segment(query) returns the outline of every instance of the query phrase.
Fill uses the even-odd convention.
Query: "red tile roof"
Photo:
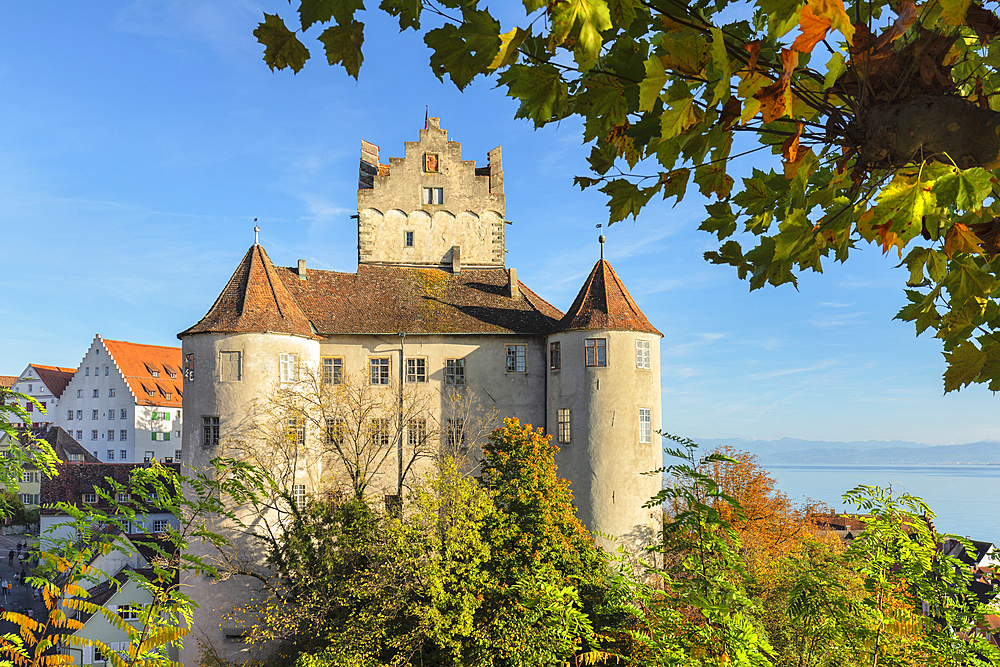
[[[0,388],[7,389],[11,389],[18,379],[18,376],[12,376],[0,375]]]
[[[663,336],[660,332],[651,325],[609,263],[601,258],[593,269],[569,310],[556,327],[558,331],[581,330],[618,330],[643,332]]]
[[[136,399],[137,405],[182,407],[181,348],[140,344],[102,339],[116,365],[124,377]],[[159,377],[152,377],[155,372]]]
[[[218,332],[278,332],[309,336],[339,334],[451,333],[472,334],[545,334],[558,322],[562,313],[519,282],[519,296],[509,297],[509,277],[506,269],[464,270],[457,274],[438,269],[423,269],[388,266],[362,265],[354,274],[309,269],[305,280],[300,280],[297,268],[274,267],[261,247],[253,246],[207,315],[196,325],[179,334],[179,338],[195,333]]]
[[[323,334],[399,333],[524,334],[545,334],[558,321],[562,313],[519,282],[519,297],[509,297],[509,277],[506,269],[463,270],[458,274],[438,269],[422,269],[391,266],[361,265],[356,274],[309,270],[306,280],[300,280],[296,268],[278,268],[278,275],[312,322],[317,331]]]
[[[196,333],[221,332],[273,332],[311,337],[315,336],[309,321],[277,275],[275,268],[263,248],[255,243],[249,250],[211,309],[197,324],[181,333],[178,337]]]
[[[75,369],[69,368],[55,367],[31,364],[39,378],[56,398],[60,397],[75,373]]]

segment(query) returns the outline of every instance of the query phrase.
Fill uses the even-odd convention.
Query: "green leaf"
[[[424,41],[433,51],[430,61],[432,71],[442,81],[446,73],[460,90],[465,88],[477,75],[488,72],[493,61],[500,49],[500,25],[487,11],[469,10],[463,12],[464,21],[460,27],[449,23],[426,34]]]
[[[722,29],[712,25],[711,30],[713,38],[711,44],[711,62],[719,79],[714,87],[714,94],[708,106],[713,106],[729,95],[732,75],[732,67],[727,52]]]
[[[686,28],[661,34],[655,41],[661,48],[663,52],[661,56],[663,65],[667,70],[689,76],[700,76],[710,56],[709,44],[699,32]]]
[[[664,111],[661,117],[661,137],[665,140],[678,136],[697,123],[700,118],[700,111],[695,107],[693,98],[687,97],[668,106]]]
[[[641,189],[631,182],[623,179],[616,179],[609,182],[599,190],[610,196],[608,204],[610,211],[609,221],[612,223],[618,221],[623,220],[629,215],[636,217],[640,211],[646,204],[657,189],[656,187]]]
[[[530,65],[520,64],[512,65],[500,75],[499,82],[508,87],[508,96],[519,100],[521,105],[515,117],[532,119],[536,128],[565,115],[568,96],[568,87],[561,77],[560,70],[548,63]]]
[[[970,4],[970,0],[940,0],[941,10],[941,17],[948,25],[955,26],[960,26],[965,25],[967,12]]]
[[[811,244],[815,245],[815,237],[814,226],[808,219],[803,209],[793,209],[779,224],[779,233],[774,236],[774,261],[788,260],[797,261],[797,255]]]
[[[639,85],[639,111],[651,111],[667,80],[667,76],[660,58],[655,55],[644,61],[645,75]]]
[[[310,56],[309,52],[293,32],[289,30],[279,16],[264,13],[265,21],[259,24],[253,33],[260,43],[265,46],[264,60],[272,71],[276,69],[280,70],[289,67],[296,73],[303,68],[305,62]]]
[[[918,286],[924,283],[924,267],[927,262],[934,253],[934,250],[926,247],[914,247],[907,255],[904,259],[901,265],[905,265],[910,272],[910,277],[906,283],[911,286]]]
[[[610,18],[614,26],[622,29],[626,29],[634,22],[636,15],[636,8],[640,4],[635,0],[608,0],[607,4]]]
[[[324,31],[319,38],[325,47],[328,63],[331,65],[342,64],[347,72],[357,80],[360,68],[363,62],[362,46],[364,39],[364,24],[353,20],[349,24],[332,26]]]
[[[878,196],[878,203],[874,210],[873,226],[890,223],[889,229],[899,236],[904,245],[920,231],[922,217],[933,210],[936,205],[935,197],[931,189],[932,183],[925,181],[916,171],[905,172],[900,170]]]
[[[838,52],[831,56],[827,64],[827,72],[824,78],[823,89],[826,90],[832,86],[847,69],[847,64],[842,53]]]
[[[604,0],[563,0],[550,6],[551,13],[549,18],[551,27],[549,42],[550,48],[564,44],[571,36],[575,38],[573,48],[579,64],[595,61],[600,54],[602,43],[601,32],[612,27],[609,9]]]
[[[364,0],[301,0],[299,12],[302,30],[306,30],[315,23],[326,23],[333,18],[337,23],[342,25],[350,23],[353,19],[356,11],[364,10]]]
[[[489,69],[499,69],[516,63],[518,59],[518,49],[527,37],[531,34],[530,30],[522,30],[519,26],[513,29],[500,35],[501,43],[500,49],[496,56],[489,66]]]
[[[660,175],[660,182],[662,186],[662,195],[664,200],[670,197],[677,197],[674,206],[682,200],[685,194],[690,174],[690,170],[686,168],[681,168]]]
[[[952,261],[952,267],[942,284],[949,290],[951,304],[955,307],[963,305],[969,298],[983,298],[990,294],[996,286],[995,279],[971,260],[961,261],[956,259]]]
[[[423,6],[422,0],[382,0],[380,8],[391,16],[398,17],[399,24],[401,32],[409,28],[417,31],[420,27],[420,17]]]
[[[962,341],[955,350],[943,352],[949,366],[944,374],[945,393],[959,389],[972,383],[980,373],[986,361],[986,352],[980,349],[972,341]]]
[[[736,229],[736,216],[727,202],[717,202],[705,206],[710,217],[701,224],[698,229],[704,231],[715,234],[720,241],[732,235]],[[740,253],[740,259],[742,259],[742,253]]]
[[[694,180],[699,185],[699,189],[702,194],[707,197],[715,193],[719,199],[723,199],[727,197],[731,191],[734,181],[726,172],[725,162],[716,162],[696,167]]]
[[[736,267],[738,271],[738,275],[741,280],[745,279],[751,269],[751,265],[745,259],[740,246],[738,242],[731,240],[722,245],[719,251],[709,251],[704,253],[704,259],[713,264],[727,264]]]
[[[804,3],[800,0],[758,0],[757,5],[764,14],[768,16],[768,37],[773,38],[778,38],[783,36],[798,24],[802,7]]]
[[[954,204],[959,210],[968,211],[979,208],[986,197],[991,194],[993,177],[991,173],[980,167],[976,167],[963,170],[952,167],[952,172],[939,177],[935,182],[932,189],[941,205]]]

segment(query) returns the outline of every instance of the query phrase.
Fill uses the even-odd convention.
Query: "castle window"
[[[373,418],[371,422],[369,433],[369,442],[372,446],[384,448],[389,446],[390,442],[390,420],[385,418]]]
[[[427,173],[439,173],[439,158],[438,154],[430,153],[424,153],[424,171]]]
[[[526,351],[526,345],[506,345],[506,372],[526,372],[526,367],[525,357]]]
[[[302,484],[295,484],[292,488],[292,498],[295,505],[298,509],[303,509],[306,504],[306,487]]]
[[[220,381],[241,381],[242,373],[242,356],[241,351],[221,351],[219,363]]]
[[[586,366],[591,367],[604,367],[607,365],[606,358],[606,339],[585,339]]]
[[[77,410],[76,413],[76,418],[77,420],[81,420],[84,418],[82,417],[83,411],[81,410]]]
[[[297,382],[299,374],[298,361],[298,354],[286,353],[279,354],[280,370],[280,382]]]
[[[73,420],[73,410],[68,410],[67,413],[67,420]]]
[[[111,449],[107,449],[107,460],[111,461],[115,460],[115,450]]]
[[[93,504],[97,503],[98,499],[98,495],[95,493],[83,493],[83,503]]]
[[[443,204],[443,188],[423,188],[424,192],[423,203],[431,205],[439,205]]]
[[[414,231],[404,231],[404,247],[414,247]]]
[[[115,397],[116,393],[116,389],[114,388],[110,388],[109,391],[109,397]]]
[[[559,409],[557,414],[558,428],[558,441],[561,443],[569,443],[571,436],[570,410],[565,408],[563,409]]]
[[[127,450],[120,450],[119,452],[120,456],[120,460],[124,461],[127,460]]]
[[[109,368],[107,365],[105,368],[105,376],[109,376]]]
[[[114,409],[112,409],[108,411],[108,419],[110,420],[114,420],[115,418],[115,414],[116,414]]]
[[[95,420],[99,418],[99,410],[92,410],[92,419]]]
[[[457,419],[453,420],[449,419],[446,423],[446,429],[447,445],[452,448],[464,448],[466,440],[464,429],[464,419]]]
[[[120,430],[119,434],[120,438],[118,438],[122,441],[126,441],[127,439],[127,430]]]
[[[343,358],[335,357],[327,357],[322,359],[322,383],[338,385],[342,383],[343,377]]]
[[[387,357],[374,357],[369,359],[370,373],[370,384],[375,385],[388,385],[390,382],[390,359]]]
[[[83,390],[82,389],[78,389],[77,396],[77,398],[82,398],[83,392]]]
[[[552,342],[550,345],[550,370],[559,370],[561,367],[561,357],[560,342]]]
[[[639,408],[639,443],[651,443],[651,409],[647,408]]]
[[[126,419],[126,417],[127,413],[125,408],[121,408],[120,413],[120,418],[122,419]]]
[[[93,398],[98,398],[99,396],[99,389],[93,389]]]
[[[339,418],[327,418],[325,426],[325,444],[338,445],[343,444],[344,436],[344,420]]]
[[[294,418],[290,418],[287,425],[286,436],[289,443],[299,445],[304,445],[305,441],[305,425],[304,420]]]
[[[207,447],[212,446],[218,446],[220,437],[220,418],[216,416],[203,416],[203,446]]]
[[[651,369],[650,352],[650,342],[647,340],[636,340],[636,369]]]
[[[112,429],[107,431],[107,439],[110,441],[114,441],[115,439],[115,430]]]
[[[465,386],[466,382],[464,358],[458,359],[446,359],[445,362],[445,385]]]
[[[406,360],[406,382],[411,383],[424,383],[427,381],[426,372],[426,360],[422,358],[411,358]]]
[[[407,441],[409,446],[414,450],[424,444],[427,438],[427,427],[425,419],[410,419],[408,423],[407,432]]]

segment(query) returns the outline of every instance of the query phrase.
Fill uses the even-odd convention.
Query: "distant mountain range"
[[[698,441],[706,451],[728,444],[735,449],[756,454],[762,464],[839,465],[922,465],[963,464],[1000,464],[1000,441],[987,441],[958,445],[931,446],[923,443],[903,441],[859,441],[849,442],[827,441],[815,441],[787,438],[776,440],[754,440],[733,438],[729,439],[706,439]]]

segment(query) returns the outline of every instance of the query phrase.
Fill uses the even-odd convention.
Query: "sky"
[[[5,53],[0,62],[0,374],[19,374],[28,363],[77,367],[94,336],[151,344],[180,345],[175,335],[203,317],[253,241],[254,218],[258,219],[261,243],[277,265],[291,266],[303,257],[311,268],[356,271],[356,183],[361,139],[380,145],[384,158],[403,155],[403,141],[417,141],[427,105],[462,148],[464,157],[484,166],[489,149],[503,147],[507,220],[507,263],[527,286],[565,311],[599,256],[596,225],[607,220],[604,194],[572,186],[573,176],[588,174],[580,124],[573,118],[540,130],[514,117],[518,106],[490,81],[481,78],[463,92],[433,77],[423,41],[376,11],[358,17],[366,24],[365,59],[358,82],[327,63],[311,32],[305,42],[315,58],[298,74],[269,71],[252,32],[265,11],[293,19],[287,2],[235,0],[145,0],[91,3],[5,1],[0,8],[5,27]],[[664,334],[661,347],[664,431],[693,438],[899,439],[942,445],[1000,438],[1000,425],[988,418],[999,400],[979,385],[944,396],[940,342],[892,318],[903,304],[906,274],[897,257],[866,246],[843,265],[828,263],[823,274],[802,275],[799,285],[750,291],[731,268],[709,265],[701,256],[719,245],[713,236],[697,231],[706,203],[693,188],[680,205],[654,200],[638,218],[606,227],[606,255],[650,321]],[[768,165],[757,153],[736,166],[739,171]]]

